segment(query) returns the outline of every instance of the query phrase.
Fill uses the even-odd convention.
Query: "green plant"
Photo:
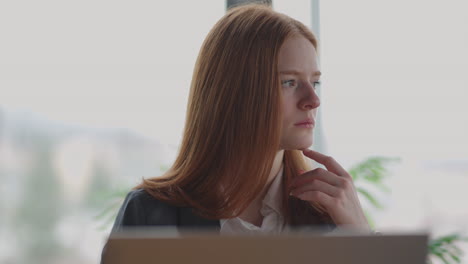
[[[463,251],[455,244],[463,241],[468,242],[468,237],[462,237],[458,234],[454,233],[456,234],[451,234],[447,235],[431,240],[428,247],[429,253],[430,255],[434,256],[442,261],[446,264],[455,263],[461,263],[461,256],[463,256]],[[429,258],[428,263],[433,263]]]
[[[368,189],[362,186],[359,186],[363,181],[379,189],[383,192],[388,193],[390,192],[390,188],[384,184],[384,180],[389,174],[386,165],[390,162],[400,161],[400,158],[376,157],[371,157],[354,166],[348,171],[351,175],[355,183],[357,192],[371,204],[374,208],[383,209],[383,206]],[[430,239],[428,247],[428,262],[431,263],[430,257],[439,258],[444,264],[461,263],[462,251],[456,244],[464,241],[468,241],[468,238],[464,237],[456,233]],[[365,209],[365,213],[372,228],[374,228],[374,222],[369,213]]]
[[[387,167],[388,163],[400,161],[400,158],[394,158],[384,157],[374,156],[376,157],[371,157],[355,165],[350,169],[348,171],[352,177],[354,182],[356,186],[356,191],[364,198],[375,208],[379,209],[383,209],[382,203],[378,201],[375,197],[370,190],[369,190],[364,186],[360,186],[361,182],[365,182],[375,187],[381,191],[386,193],[390,193],[390,188],[384,184],[384,179],[389,175]],[[364,210],[367,217],[368,221],[372,228],[375,226],[374,221],[368,211]]]

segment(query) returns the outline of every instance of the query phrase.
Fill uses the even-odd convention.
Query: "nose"
[[[320,100],[316,92],[317,92],[312,84],[307,84],[304,94],[301,95],[301,98],[299,102],[299,108],[303,110],[311,110],[316,108],[320,106]]]

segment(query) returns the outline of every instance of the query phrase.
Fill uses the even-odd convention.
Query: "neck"
[[[278,151],[273,162],[272,169],[271,167],[270,173],[268,178],[267,183],[264,188],[262,192],[264,194],[266,194],[266,192],[277,174],[278,174],[280,169],[283,162],[284,154],[284,150],[279,150],[281,151]]]

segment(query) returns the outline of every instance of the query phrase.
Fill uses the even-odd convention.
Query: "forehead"
[[[296,36],[287,38],[280,49],[279,53],[278,62],[278,72],[285,71],[294,70],[302,72],[314,72],[318,70],[317,57],[315,49],[311,42],[307,39],[302,36]]]

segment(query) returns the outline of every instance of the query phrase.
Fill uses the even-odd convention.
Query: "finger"
[[[318,168],[313,170],[297,176],[295,177],[291,180],[290,188],[300,187],[301,186],[307,184],[307,183],[316,179],[321,180],[332,185],[337,186],[341,186],[342,180],[342,178],[335,174],[326,170],[321,168]]]
[[[304,155],[318,162],[319,163],[324,165],[327,169],[328,170],[340,176],[349,176],[348,172],[332,157],[331,156],[327,156],[316,151],[307,149],[303,151]]]
[[[297,196],[299,199],[310,202],[316,202],[325,207],[325,208],[328,212],[328,209],[333,207],[334,198],[327,194],[319,191],[307,191]]]
[[[320,180],[314,180],[305,185],[296,188],[291,190],[290,195],[296,196],[296,197],[307,191],[320,191],[325,193],[333,197],[338,197],[340,189],[332,185]]]

